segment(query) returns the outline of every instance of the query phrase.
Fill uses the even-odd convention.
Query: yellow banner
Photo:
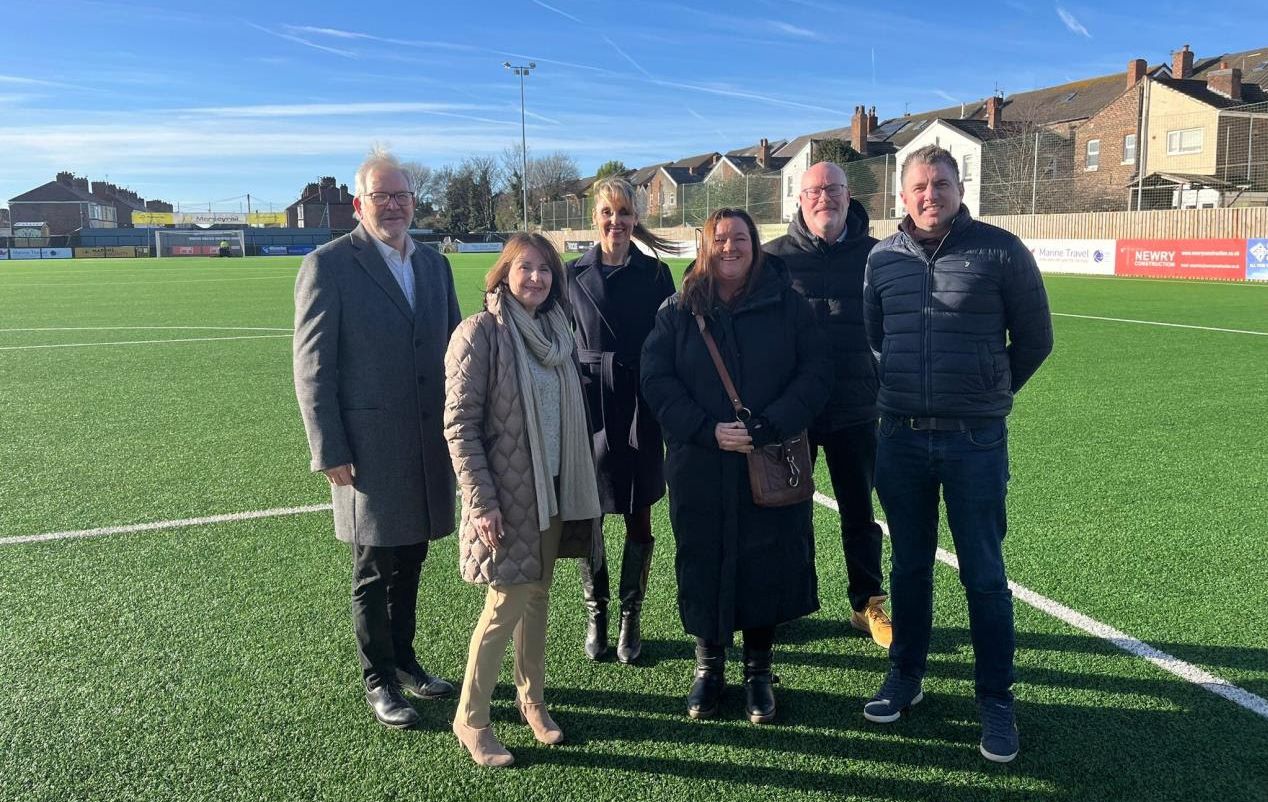
[[[80,247],[74,249],[74,254],[75,258],[103,258],[107,255],[105,247]]]
[[[139,212],[135,211],[131,214],[133,226],[145,226],[160,227],[176,225],[192,225],[209,226],[219,224],[243,224],[253,227],[286,227],[286,215],[285,211],[277,212],[227,213],[223,212],[203,213]]]

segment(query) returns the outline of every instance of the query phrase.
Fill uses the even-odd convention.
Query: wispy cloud
[[[1056,12],[1068,30],[1074,33],[1085,37],[1091,40],[1092,36],[1088,31],[1071,13],[1061,6],[1056,6]]]
[[[931,92],[941,98],[951,103],[957,103],[961,102],[960,100],[944,90],[936,89]]]
[[[493,110],[494,107],[469,104],[414,102],[350,102],[343,103],[280,104],[215,107],[199,107],[180,110],[186,113],[204,115],[213,117],[242,119],[320,117],[419,113],[442,116],[498,125],[512,125],[513,121],[506,119],[497,119],[462,113],[468,111]]]
[[[627,53],[608,36],[604,34],[603,38],[606,43],[641,73],[645,76],[649,78],[653,77],[643,66]]]
[[[64,88],[73,88],[73,85],[64,83],[33,78],[22,76],[0,74],[0,84],[18,85],[25,86],[42,86]]]
[[[248,26],[278,38],[296,43],[321,51],[351,59],[355,59],[359,56],[354,52],[320,44],[296,35],[273,30],[251,22],[247,22]]]
[[[539,0],[532,0],[533,3],[556,14],[581,24],[585,24],[582,20],[573,15],[559,9]]]
[[[671,87],[726,97],[752,99],[776,105],[812,110],[820,113],[830,111],[829,107],[822,105],[813,105],[748,91],[722,86],[713,86],[656,79],[649,81],[658,86]]]
[[[816,31],[794,25],[783,21],[775,20],[767,20],[765,23],[773,29],[795,37],[814,40],[823,40],[825,37],[820,33]]]
[[[693,108],[689,106],[685,106],[686,109],[690,115],[701,121],[708,122],[707,118],[706,118]]]

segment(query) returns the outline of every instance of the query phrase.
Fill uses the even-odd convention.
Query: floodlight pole
[[[504,68],[511,71],[520,78],[521,100],[521,142],[522,164],[521,184],[522,190],[523,228],[527,233],[529,227],[528,220],[527,179],[527,164],[525,94],[524,78],[537,66],[532,61],[527,65],[516,66],[507,61],[502,64]]]

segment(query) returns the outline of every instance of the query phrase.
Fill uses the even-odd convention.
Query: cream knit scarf
[[[510,330],[515,349],[516,372],[519,380],[531,455],[540,531],[548,528],[550,518],[557,514],[564,520],[582,520],[596,518],[601,514],[592,449],[579,377],[573,361],[575,342],[566,315],[557,302],[544,315],[548,334],[507,289],[503,288],[501,298],[505,322]],[[528,362],[532,357],[544,366],[555,370],[560,382],[561,407],[559,411],[561,434],[560,484],[558,499],[542,446],[542,435],[535,388]]]

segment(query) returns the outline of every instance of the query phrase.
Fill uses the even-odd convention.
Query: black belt
[[[905,427],[918,431],[966,431],[997,422],[998,418],[954,418],[932,417],[910,417],[888,416],[888,418]]]

